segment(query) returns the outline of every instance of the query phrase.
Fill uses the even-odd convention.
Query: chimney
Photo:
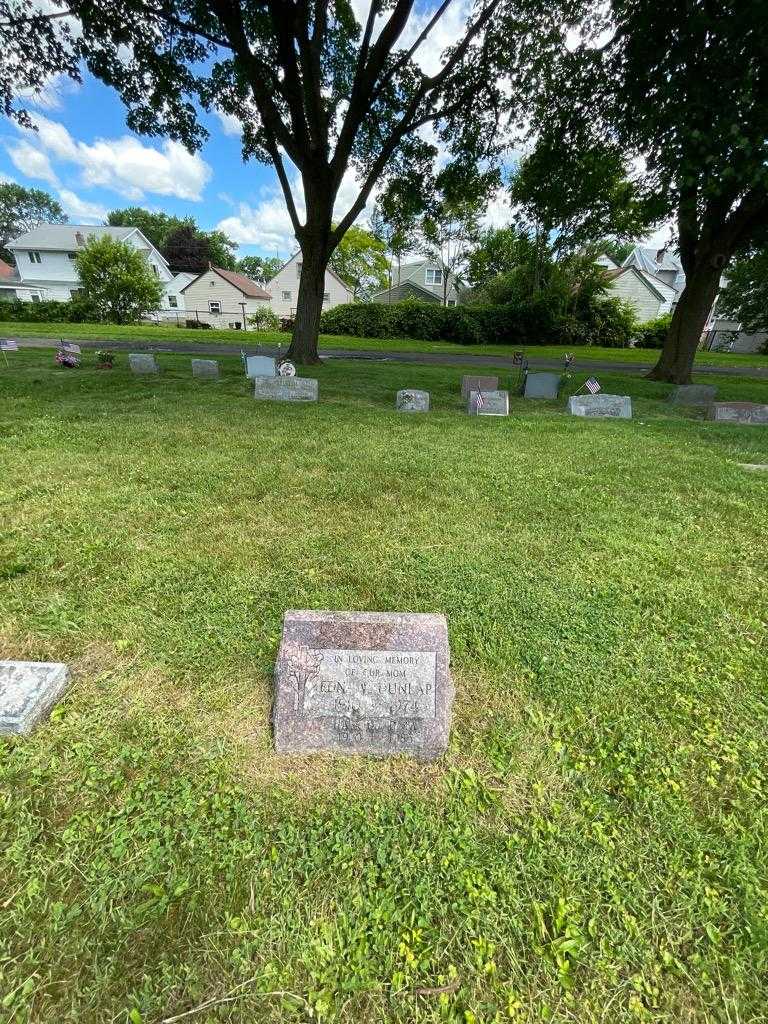
[[[657,251],[656,258],[656,264],[662,264],[667,250],[667,246],[665,245]]]
[[[76,231],[75,236],[76,242],[78,246],[85,246],[85,239],[83,235],[80,231]]]

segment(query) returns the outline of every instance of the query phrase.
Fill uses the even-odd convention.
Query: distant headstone
[[[23,734],[30,732],[51,709],[61,696],[68,685],[69,671],[66,664],[16,661],[0,661],[0,733]]]
[[[310,402],[318,400],[318,379],[299,377],[268,377],[256,376],[254,380],[254,397],[258,400],[265,400],[295,402]]]
[[[768,471],[768,464],[752,463],[746,463],[744,464],[740,463],[736,464],[741,468],[751,472],[763,472]]]
[[[762,404],[746,402],[713,402],[708,409],[708,419],[718,422],[732,423],[744,425],[768,425],[768,404]]]
[[[160,371],[153,355],[145,353],[131,353],[128,357],[131,371],[137,375],[157,374]]]
[[[669,397],[670,402],[677,405],[700,406],[706,406],[710,404],[715,400],[717,393],[717,387],[710,385],[682,385],[675,388]]]
[[[273,377],[277,375],[276,361],[273,357],[258,356],[246,356],[246,376],[249,378],[262,377]]]
[[[482,416],[507,416],[509,412],[509,397],[507,390],[479,391],[471,390],[467,402],[467,411],[469,415]]]
[[[404,389],[397,392],[396,401],[396,410],[406,412],[428,412],[430,407],[430,394],[426,391],[414,389]]]
[[[524,397],[528,399],[557,399],[561,380],[561,374],[553,372],[530,373],[526,375]]]
[[[471,390],[490,391],[498,390],[499,382],[497,376],[486,376],[466,375],[462,377],[461,390],[461,395],[463,399],[467,399]]]
[[[568,410],[573,415],[582,417],[599,418],[615,418],[632,419],[631,397],[627,396],[600,394],[573,395],[568,399]]]
[[[454,691],[449,669],[450,657],[446,618],[442,615],[365,612],[287,611],[284,618],[283,633],[275,671],[274,735],[277,753],[308,753],[326,750],[338,752],[380,755],[408,754],[422,760],[433,760],[445,751],[449,738]]]
[[[219,379],[219,365],[216,360],[202,359],[191,359],[192,369],[192,373],[195,378],[206,380],[214,380]]]

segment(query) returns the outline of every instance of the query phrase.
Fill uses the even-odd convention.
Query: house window
[[[151,265],[155,277],[159,277],[159,272],[157,267],[153,262]]]
[[[297,272],[297,277],[301,277],[302,268],[303,264],[301,262],[297,262],[296,264]]]
[[[76,259],[76,255],[78,255],[74,252],[69,252],[68,251],[67,256],[70,261],[74,261]]]
[[[291,291],[282,291],[281,296],[282,294],[282,301],[287,302],[287,301],[291,301],[291,297],[292,295]]]
[[[29,254],[30,262],[38,264],[42,263],[41,262],[41,257],[40,252],[36,251],[30,251]]]
[[[176,295],[168,295],[168,300],[169,308],[176,309],[178,308],[178,301]]]
[[[439,268],[426,268],[426,276],[425,280],[427,285],[442,285],[442,270]]]
[[[209,303],[209,312],[212,314],[217,314],[217,315],[221,313],[221,305],[220,301],[211,300]]]
[[[32,303],[38,303],[41,301],[39,293],[34,293],[34,292],[30,295]]]
[[[456,305],[456,301],[453,299],[448,299],[447,302],[447,306],[452,307]]]
[[[330,297],[330,292],[324,292],[323,297],[323,302],[330,302],[331,296]]]

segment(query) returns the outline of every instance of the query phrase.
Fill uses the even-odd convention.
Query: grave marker
[[[593,418],[615,418],[632,419],[632,413],[631,397],[606,394],[572,395],[568,401],[568,410],[572,415]]]
[[[528,372],[525,381],[524,399],[557,399],[561,380],[561,374],[553,372],[542,372],[532,373]]]
[[[276,361],[273,357],[260,356],[246,356],[246,376],[251,379],[258,377],[273,377],[277,375]]]
[[[486,392],[494,391],[498,390],[499,384],[498,376],[486,376],[466,375],[462,377],[461,388],[461,397],[466,400],[472,390]]]
[[[154,355],[146,353],[131,353],[128,357],[131,371],[136,375],[150,375],[159,373],[159,368],[155,360]]]
[[[469,415],[482,416],[507,416],[509,412],[509,397],[507,390],[479,391],[471,390],[467,402],[467,411]]]
[[[204,359],[192,359],[191,362],[193,377],[205,380],[219,380],[219,365],[216,360]]]
[[[768,425],[768,404],[763,404],[737,401],[735,402],[715,402],[709,405],[707,418],[712,421],[745,425]]]
[[[0,734],[28,734],[51,709],[61,696],[68,685],[69,671],[66,664],[17,661],[0,661]]]
[[[272,712],[277,753],[310,753],[324,750],[379,755],[407,754],[422,760],[432,760],[445,751],[448,742],[454,691],[449,669],[450,657],[446,619],[443,615],[364,612],[287,611],[284,618],[283,633],[275,671],[275,704]]]
[[[430,407],[430,394],[426,391],[414,389],[404,389],[397,392],[396,401],[396,407],[397,411],[408,412],[428,412]]]
[[[256,376],[254,380],[254,397],[258,400],[264,400],[298,402],[310,402],[318,400],[318,380],[311,378],[274,376],[276,377],[268,377]]]
[[[673,404],[695,406],[706,406],[710,404],[715,400],[717,393],[717,387],[710,385],[682,385],[676,387],[670,395],[668,400]]]

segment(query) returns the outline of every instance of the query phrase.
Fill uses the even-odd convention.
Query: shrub
[[[11,302],[0,301],[0,322],[30,322],[34,323],[51,322],[68,322],[75,323],[98,322],[98,315],[94,306],[83,298],[78,296],[67,302],[54,301],[26,302],[15,301]]]
[[[635,333],[637,337],[637,347],[645,348],[658,349],[662,348],[672,319],[671,314],[666,314],[641,324]]]
[[[279,317],[269,307],[261,307],[248,317],[248,323],[255,331],[275,331],[279,328],[280,322]]]

